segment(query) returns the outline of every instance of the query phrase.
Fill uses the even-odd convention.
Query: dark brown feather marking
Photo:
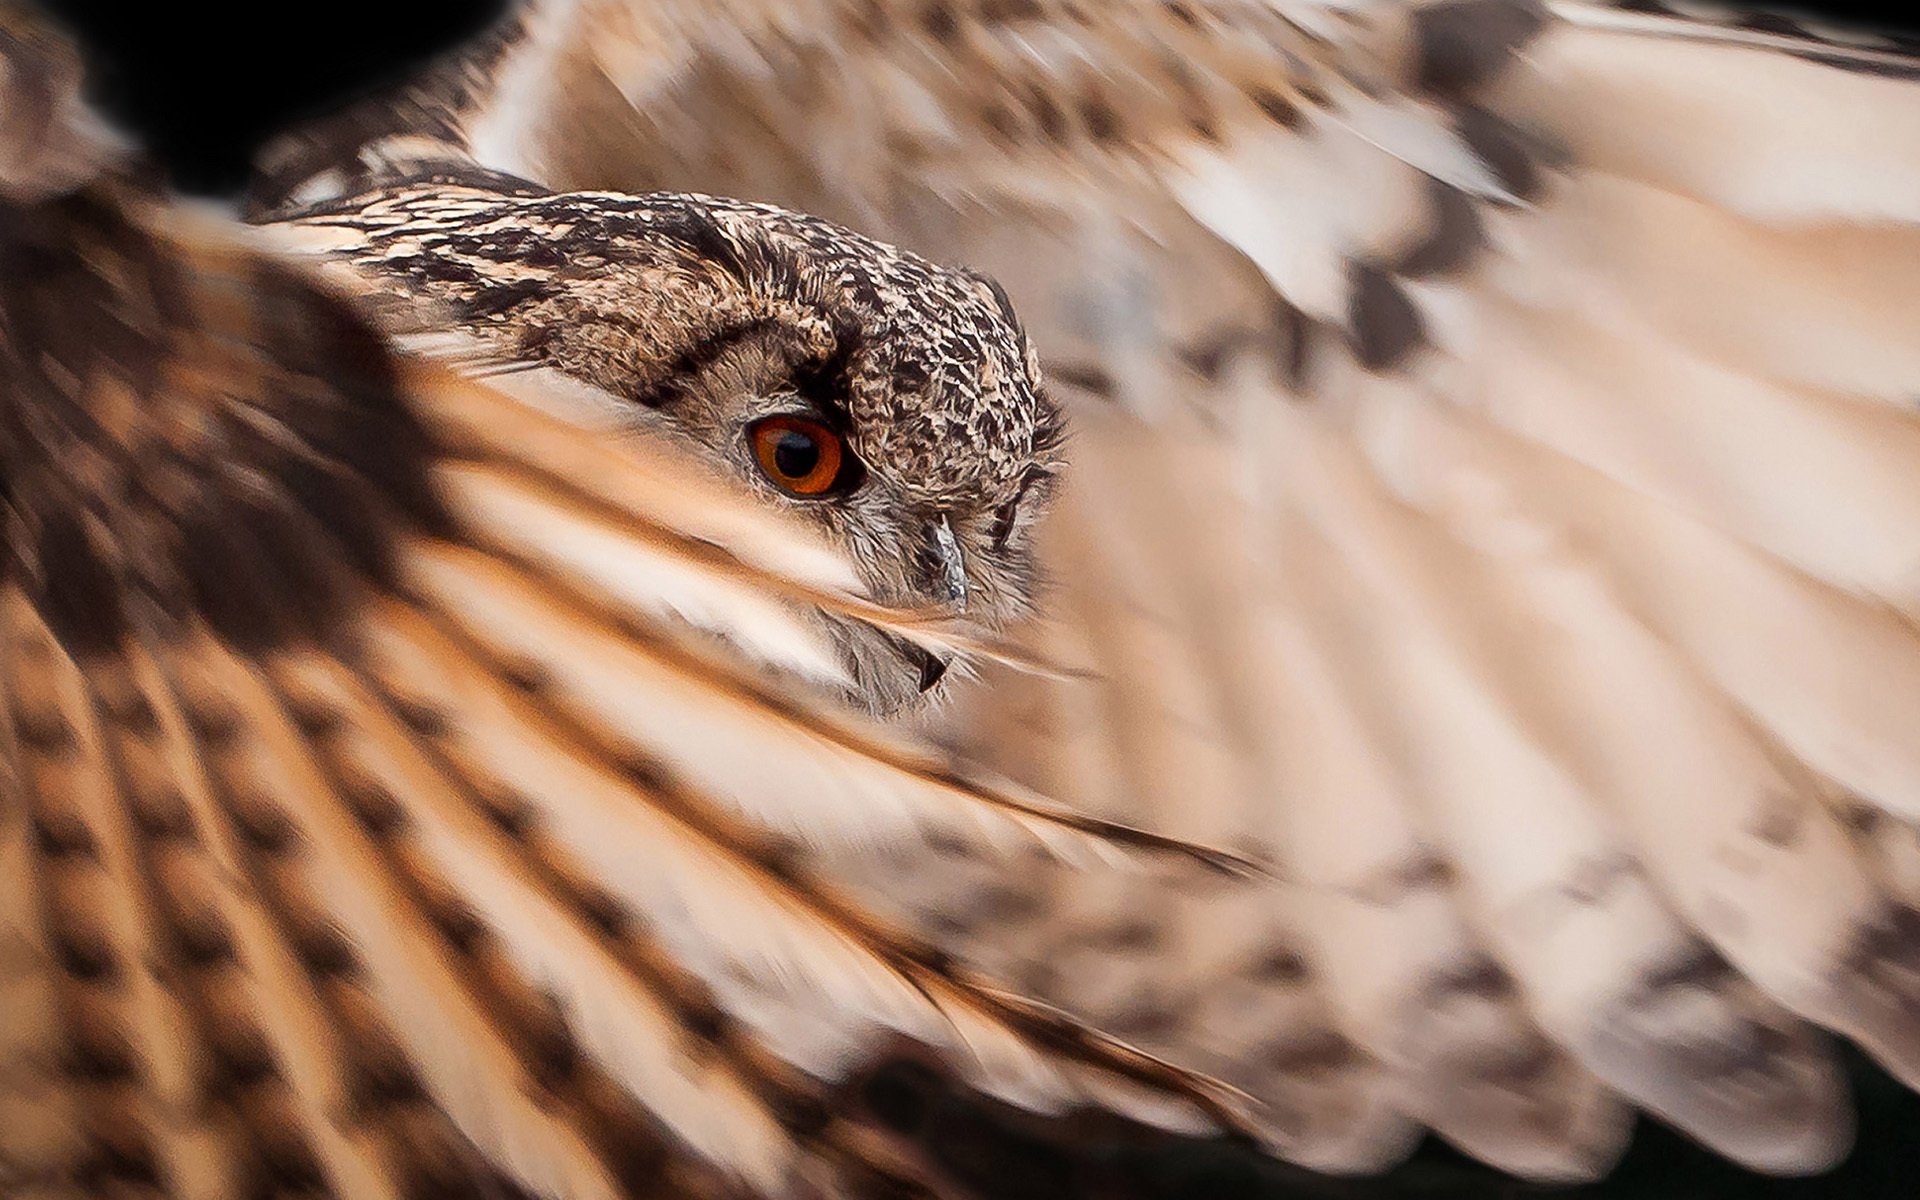
[[[240,645],[264,645],[292,630],[323,638],[340,622],[344,603],[336,576],[308,575],[286,592],[293,610],[266,614],[241,601],[236,579],[252,572],[297,572],[300,561],[280,553],[293,510],[314,514],[333,529],[361,570],[384,576],[393,529],[371,515],[363,493],[378,493],[388,510],[432,528],[444,521],[426,483],[427,438],[407,411],[383,343],[358,315],[293,271],[232,251],[177,242],[132,218],[124,198],[104,189],[0,212],[0,492],[14,516],[5,545],[11,568],[63,642],[83,653],[115,646],[128,630],[125,603],[134,596],[178,618],[195,612]]]
[[[1456,128],[1462,139],[1515,198],[1525,201],[1537,198],[1545,181],[1538,159],[1539,148],[1533,145],[1524,133],[1507,121],[1482,108],[1469,107],[1460,111],[1455,120]]]
[[[1911,997],[1920,985],[1920,911],[1908,906],[1889,903],[1858,928],[1841,964],[1844,973],[1871,981],[1879,1000],[1891,1010],[1911,1012]]]
[[[1586,1051],[1603,1069],[1622,1070],[1645,1079],[1669,1081],[1654,1086],[1681,1088],[1702,1121],[1751,1130],[1755,1121],[1779,1121],[1793,1128],[1806,1117],[1806,1105],[1818,1102],[1804,1093],[1801,1067],[1811,1051],[1803,1032],[1791,1023],[1775,1023],[1768,1008],[1749,1003],[1750,987],[1732,965],[1705,943],[1690,941],[1647,967],[1633,987],[1624,992],[1596,1026]],[[1702,1004],[1708,996],[1720,1002]]]
[[[1429,201],[1428,227],[1424,236],[1404,253],[1391,267],[1394,273],[1407,278],[1415,278],[1444,275],[1458,271],[1470,264],[1485,243],[1485,231],[1476,201],[1464,192],[1436,179],[1428,179],[1427,186]]]
[[[1297,129],[1304,123],[1304,117],[1300,109],[1292,100],[1269,88],[1259,87],[1250,92],[1250,98],[1261,111],[1284,128]]]
[[[1357,358],[1362,365],[1374,371],[1395,367],[1425,340],[1424,321],[1404,290],[1385,270],[1369,264],[1355,262],[1349,271],[1350,299],[1348,330]]]
[[[1412,19],[1415,42],[1415,83],[1434,94],[1454,97],[1465,96],[1493,80],[1514,60],[1514,56],[1547,24],[1548,15],[1539,0],[1449,0],[1415,8]]]
[[[928,35],[940,42],[949,42],[957,36],[960,30],[960,22],[951,0],[931,0],[922,11],[921,22]]]

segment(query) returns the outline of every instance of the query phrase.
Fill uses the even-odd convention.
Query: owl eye
[[[857,463],[839,435],[816,420],[798,416],[784,415],[763,418],[748,425],[747,436],[759,467],[773,483],[790,494],[803,497],[817,497],[848,488],[856,479]]]

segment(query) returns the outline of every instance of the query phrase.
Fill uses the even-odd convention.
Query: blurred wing
[[[1815,1170],[1843,1151],[1850,1118],[1823,1028],[1853,1038],[1904,1079],[1920,1083],[1920,640],[1914,633],[1920,509],[1920,63],[1890,44],[1765,20],[1720,23],[1583,4],[1492,0],[1325,5],[1278,0],[936,0],[915,4],[660,2],[536,4],[439,96],[447,137],[489,165],[561,186],[690,188],[781,202],[994,274],[1006,285],[1077,419],[1074,483],[1046,534],[1059,584],[1041,648],[1098,673],[1083,681],[1006,680],[983,699],[970,740],[1039,787],[1090,811],[1271,853],[1287,884],[1148,897],[1126,884],[912,862],[938,919],[979,957],[1070,1008],[1244,1085],[1270,1105],[1267,1133],[1279,1151],[1317,1166],[1361,1170],[1390,1162],[1426,1124],[1488,1161],[1535,1176],[1582,1176],[1605,1169],[1638,1105],[1760,1169]]]
[[[0,630],[0,1191],[11,1197],[95,1196],[144,1187],[208,1200],[320,1189],[343,1198],[524,1192],[553,1197],[945,1193],[964,1170],[928,1147],[930,1089],[976,1097],[961,1113],[982,1160],[1039,1148],[1057,1127],[1033,1116],[1102,1107],[1185,1131],[1215,1128],[1238,1099],[991,984],[860,904],[828,874],[829,852],[849,845],[935,842],[989,854],[1109,860],[1124,832],[1056,813],[828,703],[838,661],[816,615],[822,606],[883,622],[837,554],[643,442],[625,444],[393,352],[346,302],[213,217],[165,205],[111,174],[82,185],[22,169],[0,192]],[[66,163],[60,123],[13,123],[24,98],[5,91],[0,159]],[[37,46],[0,39],[0,81],[36,80]]]

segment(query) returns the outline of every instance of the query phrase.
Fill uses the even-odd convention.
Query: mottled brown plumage
[[[358,1197],[495,1176],[539,1195],[1069,1192],[1099,1179],[1051,1149],[1103,1107],[1186,1133],[1232,1124],[1292,1160],[1342,1172],[1384,1167],[1428,1129],[1518,1175],[1571,1180],[1604,1172],[1642,1109],[1754,1168],[1804,1173],[1843,1152],[1849,1119],[1826,1030],[1920,1081],[1920,642],[1915,636],[1920,131],[1910,50],[1873,37],[1561,1],[540,0],[401,90],[292,136],[268,155],[252,207],[261,238],[319,253],[347,308],[280,261],[185,227],[138,188],[25,164],[88,162],[0,121],[9,231],[44,261],[1,290],[11,424],[9,514],[13,824],[0,824],[11,1007],[0,1076],[0,1163],[57,1193],[115,1177],[216,1196],[292,1179]],[[803,500],[746,448],[765,415],[818,417],[844,431],[867,474]],[[988,677],[927,720],[1071,812],[838,707],[899,708],[966,650]],[[1121,843],[1182,851],[1117,819],[1254,855],[1271,873],[1082,870]],[[208,962],[246,961],[236,984],[127,970],[142,947],[175,938]],[[981,631],[1020,614],[1040,572],[1052,577],[1016,657]],[[179,458],[203,469],[167,504],[123,496]],[[199,891],[158,880],[176,842],[212,862]],[[378,453],[309,473],[310,451],[348,433]],[[214,1071],[176,1056],[180,1025],[208,1028]],[[185,631],[124,644],[130,613],[152,610]],[[1064,448],[1022,322],[1073,429]],[[191,417],[142,444],[147,412]],[[485,378],[457,385],[414,354]],[[264,1128],[233,1097],[279,1106]]]
[[[526,7],[481,54],[453,61],[408,98],[438,114],[431,141],[375,140],[322,124],[285,142],[262,185],[315,199],[379,163],[465,158],[558,188],[691,189],[780,203],[994,275],[1018,307],[1074,430],[1059,513],[1040,531],[1040,562],[1058,581],[1030,638],[1044,656],[1089,668],[1067,678],[999,677],[960,699],[954,737],[1076,805],[1272,856],[1290,885],[1147,893],[1111,879],[908,855],[878,885],[981,963],[1148,1046],[1229,1077],[1265,1101],[1263,1133],[1282,1154],[1326,1168],[1371,1170],[1403,1154],[1423,1125],[1511,1171],[1564,1179],[1603,1171],[1641,1107],[1755,1167],[1814,1170],[1846,1145],[1847,1115],[1818,1025],[1845,1032],[1906,1078],[1920,1078],[1911,984],[1920,650],[1906,624],[1920,515],[1913,312],[1920,311],[1911,52],[1888,39],[1795,24],[1527,0],[1367,3],[941,0],[922,4],[584,1]]]
[[[1030,531],[1060,468],[1061,417],[1044,393],[1032,351],[998,285],[980,276],[947,269],[816,219],[763,206],[696,196],[593,193],[505,196],[496,191],[435,182],[409,185],[332,202],[272,227],[295,244],[326,249],[393,294],[384,306],[397,332],[457,328],[472,336],[470,363],[546,367],[615,398],[612,422],[665,433],[689,451],[820,527],[854,557],[873,596],[902,608],[957,609],[990,630],[1028,609],[1035,583]],[[842,432],[866,475],[848,495],[792,498],[766,480],[742,431],[773,413],[809,415]],[[845,628],[864,703],[895,709],[915,697],[919,666],[902,675],[886,645]],[[951,531],[954,553],[944,553],[937,539],[941,522]],[[963,582],[956,594],[946,584],[946,571],[958,568]]]
[[[0,1191],[13,1198],[151,1192],[206,1199],[303,1192],[349,1197],[925,1195],[980,1182],[944,1156],[948,1124],[1015,1159],[1077,1135],[1042,1116],[1098,1107],[1186,1130],[1237,1122],[1238,1097],[1000,988],[854,897],[836,879],[830,846],[925,839],[991,853],[1112,857],[1132,832],[1082,820],[833,704],[835,690],[876,708],[977,639],[938,614],[903,610],[927,591],[898,552],[892,575],[856,563],[841,544],[644,428],[611,440],[579,410],[585,388],[553,371],[517,372],[515,399],[420,360],[376,323],[394,298],[344,276],[332,287],[255,233],[166,201],[106,154],[75,176],[70,104],[0,130],[0,161],[29,165],[0,198],[0,647]],[[676,361],[726,305],[751,323],[732,369],[781,396],[822,367],[857,431],[865,377],[923,351],[930,386],[966,373],[953,412],[1022,347],[991,289],[849,236],[809,248],[826,227],[769,210],[665,197],[603,209],[736,249],[724,295],[699,290],[700,264],[674,236],[608,242],[635,264],[648,244],[654,342],[622,342]],[[58,42],[6,8],[0,100],[33,100]],[[900,503],[949,506],[1016,488],[1003,471],[926,472],[907,479]],[[1035,450],[1051,415],[1016,356],[999,429]],[[869,432],[874,475],[911,466],[912,443]],[[920,291],[927,319],[897,333]],[[645,407],[611,389],[600,404]]]

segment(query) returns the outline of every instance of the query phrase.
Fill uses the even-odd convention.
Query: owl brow
[[[996,548],[1002,548],[1010,537],[1020,508],[1035,488],[1043,485],[1056,477],[1054,472],[1035,465],[1024,471],[1012,497],[995,509],[993,524],[989,531],[989,537]]]
[[[665,367],[657,381],[640,390],[632,399],[646,408],[660,409],[684,393],[684,381],[707,370],[729,351],[743,342],[773,329],[778,323],[770,317],[761,316],[743,319],[717,327],[692,341]]]
[[[851,415],[847,406],[852,359],[867,340],[859,328],[851,324],[841,324],[836,329],[835,345],[828,353],[816,360],[797,363],[790,377],[797,393],[826,418],[829,424],[844,431],[851,425]]]
[[[692,251],[703,261],[716,265],[742,285],[750,283],[748,267],[740,249],[726,235],[718,223],[710,216],[689,203],[677,211],[657,210],[652,216],[651,232],[678,242]]]

